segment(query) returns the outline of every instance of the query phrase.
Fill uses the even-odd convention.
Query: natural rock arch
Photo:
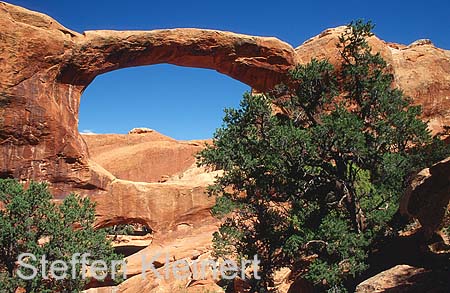
[[[213,201],[204,194],[204,187],[138,183],[119,180],[90,160],[86,146],[78,131],[78,111],[81,93],[97,75],[113,70],[126,67],[162,63],[213,69],[247,84],[257,90],[263,91],[282,81],[289,70],[297,64],[307,62],[311,57],[328,58],[334,63],[337,59],[335,44],[340,29],[328,30],[295,49],[289,45],[275,38],[249,36],[227,32],[198,29],[173,29],[149,31],[91,31],[80,34],[67,29],[48,16],[6,3],[0,2],[0,115],[0,177],[12,177],[24,180],[44,180],[50,183],[56,197],[74,191],[90,196],[98,202],[98,216],[100,224],[111,224],[125,222],[129,219],[139,219],[154,229],[166,229],[181,222],[193,222],[207,216]],[[393,68],[398,85],[418,103],[424,104],[425,116],[438,129],[450,123],[450,52],[436,48],[429,41],[406,46],[386,43],[374,37],[370,40],[374,48],[380,51]]]
[[[45,179],[53,183],[65,183],[72,182],[79,187],[92,188],[84,173],[88,157],[85,147],[77,129],[79,103],[82,92],[97,75],[110,71],[126,67],[164,63],[185,66],[213,69],[245,83],[258,90],[264,90],[281,81],[286,72],[294,63],[295,52],[291,46],[274,38],[256,37],[218,31],[195,29],[179,29],[159,30],[143,32],[91,31],[80,34],[66,29],[48,16],[1,2],[1,14],[2,36],[5,41],[2,47],[2,56],[7,61],[6,70],[2,71],[2,109],[15,109],[11,111],[2,110],[3,126],[1,137],[9,140],[2,143],[3,153],[2,171],[18,178]]]
[[[0,18],[2,45],[1,57],[8,62],[2,65],[0,96],[1,114],[0,143],[0,169],[2,178],[8,176],[25,180],[44,180],[50,182],[53,193],[58,197],[73,191],[92,196],[99,204],[97,210],[100,226],[127,222],[131,219],[138,219],[156,230],[178,222],[193,222],[208,217],[213,200],[207,197],[202,186],[188,186],[164,184],[135,183],[118,179],[90,160],[87,148],[78,131],[78,112],[81,93],[98,74],[126,67],[164,63],[185,66],[214,69],[259,90],[264,90],[279,82],[295,62],[295,51],[291,46],[274,38],[256,37],[218,31],[195,29],[172,29],[143,32],[93,31],[80,34],[65,28],[48,16],[5,3],[0,3]]]

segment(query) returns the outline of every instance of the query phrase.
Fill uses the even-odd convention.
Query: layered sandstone
[[[155,131],[145,131],[141,129],[134,129],[128,134],[91,134],[82,136],[88,147],[90,158],[110,172],[116,177],[120,179],[142,182],[165,182],[171,177],[179,175],[187,170],[195,164],[195,156],[204,146],[209,141],[179,141],[163,135]]]
[[[381,54],[388,64],[388,66],[394,75],[396,85],[403,90],[406,95],[411,97],[414,103],[422,106],[423,112],[423,119],[428,121],[431,130],[435,133],[442,131],[444,126],[450,125],[450,51],[436,48],[430,40],[419,40],[407,46],[383,41],[376,36],[372,36],[369,41],[373,51]],[[345,31],[345,27],[339,27],[326,30],[317,36],[310,39],[295,49],[297,63],[306,63],[312,58],[327,59],[334,64],[340,63],[339,49],[336,46],[339,36]]]
[[[213,181],[214,175],[194,166],[192,155],[200,149],[203,142],[179,142],[147,129],[137,129],[126,135],[81,136],[78,130],[78,114],[81,94],[97,75],[121,68],[162,63],[212,69],[245,83],[258,91],[265,91],[287,78],[288,70],[313,58],[327,58],[334,64],[338,63],[339,55],[335,45],[343,27],[327,30],[296,48],[275,38],[250,36],[228,32],[199,29],[169,29],[149,31],[90,31],[79,33],[66,28],[48,16],[6,3],[0,3],[0,178],[13,177],[22,180],[44,180],[50,183],[55,197],[61,197],[73,190],[89,197],[98,203],[97,210],[98,226],[128,223],[139,223],[151,226],[156,238],[145,252],[153,252],[160,244],[170,248],[174,258],[206,257],[216,222],[209,213],[214,200],[205,193],[205,187]],[[374,50],[382,54],[394,74],[396,84],[418,104],[423,106],[425,118],[435,133],[450,125],[450,51],[437,48],[429,41],[423,40],[407,46],[385,42],[374,36],[369,40]],[[413,191],[407,205],[407,212],[419,218],[423,225],[435,229],[442,215],[433,216],[435,210],[443,209],[448,201],[448,173],[438,171],[448,165],[447,160],[444,164],[430,168]],[[191,293],[200,288],[216,290],[216,285],[208,281],[193,280],[188,284],[158,282],[153,279],[144,280],[132,275],[120,288],[120,292],[156,292],[164,289],[173,292],[180,287]],[[138,254],[128,258],[135,271],[139,265]]]
[[[294,63],[295,52],[291,46],[274,38],[255,37],[226,32],[197,29],[178,29],[122,32],[114,31],[92,31],[81,34],[65,28],[53,19],[45,15],[2,2],[0,8],[1,45],[0,98],[0,177],[13,177],[22,180],[43,180],[49,182],[56,197],[62,197],[72,190],[91,197],[98,203],[97,209],[99,225],[134,222],[145,223],[157,231],[170,229],[182,222],[191,225],[197,220],[209,216],[209,209],[214,201],[205,194],[208,177],[197,173],[203,180],[200,184],[195,178],[181,182],[152,183],[160,174],[184,171],[192,161],[188,156],[198,149],[195,145],[178,144],[179,162],[156,175],[152,171],[140,178],[134,177],[138,173],[124,174],[125,170],[115,170],[119,177],[148,181],[140,183],[119,179],[90,158],[87,145],[77,129],[80,98],[83,91],[97,75],[116,69],[133,66],[165,63],[214,69],[246,83],[259,90],[265,90],[283,79],[284,74]],[[157,151],[153,156],[157,162],[152,166],[149,162],[145,167],[162,166]],[[104,152],[105,160],[95,157],[96,151],[93,146],[94,157],[109,167],[108,157]],[[169,151],[169,145],[164,151]]]
[[[79,105],[81,93],[97,75],[116,69],[133,66],[165,63],[214,69],[262,90],[266,89],[282,79],[283,73],[293,65],[294,51],[289,45],[273,38],[263,38],[209,30],[187,29],[160,30],[144,32],[91,31],[80,34],[66,29],[48,16],[4,3],[0,3],[0,24],[2,28],[1,59],[7,61],[2,63],[1,80],[1,125],[0,134],[2,154],[0,164],[2,177],[9,176],[26,179],[43,179],[53,183],[69,184],[81,188],[89,187],[93,176],[88,167],[89,158],[86,146],[77,130]]]

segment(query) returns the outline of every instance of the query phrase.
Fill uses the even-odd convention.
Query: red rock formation
[[[445,125],[450,125],[450,51],[437,48],[428,40],[420,40],[413,43],[408,46],[392,43],[388,43],[381,40],[374,35],[368,40],[374,52],[379,52],[387,62],[389,67],[393,71],[396,85],[402,89],[404,93],[412,98],[415,104],[421,105],[423,109],[423,119],[429,121],[429,125],[434,133],[442,131]],[[296,62],[301,63],[306,63],[312,58],[324,59],[325,58],[329,59],[331,63],[336,64],[340,62],[339,50],[336,46],[339,35],[344,32],[345,27],[337,27],[339,28],[329,29],[303,43],[303,44],[295,49],[296,53]]]
[[[110,172],[119,179],[142,182],[163,182],[168,180],[172,176],[178,175],[190,168],[195,162],[195,154],[201,150],[207,141],[178,141],[166,136],[160,134],[155,131],[145,132],[134,130],[128,134],[117,134],[83,135],[83,138],[87,144],[89,151],[90,158]]]
[[[358,285],[355,290],[355,293],[401,292],[448,292],[449,288],[448,282],[446,282],[447,277],[445,272],[441,272],[437,273],[423,268],[419,268],[403,264],[405,265],[398,265],[380,273],[366,280]]]
[[[189,229],[204,232],[188,246],[172,253],[183,259],[197,247],[195,241],[200,241],[203,247],[208,245],[214,221],[209,211],[214,201],[205,194],[205,186],[212,181],[214,175],[190,166],[192,162],[188,157],[201,146],[173,141],[150,131],[138,130],[127,136],[81,136],[77,130],[80,96],[93,79],[102,73],[126,67],[164,63],[213,69],[245,83],[259,91],[264,91],[286,78],[288,70],[300,63],[307,63],[312,57],[327,58],[334,64],[339,58],[335,45],[342,28],[330,29],[309,40],[296,49],[275,38],[258,37],[219,31],[196,29],[176,29],[145,31],[89,31],[82,34],[69,30],[48,16],[6,3],[0,3],[0,178],[13,177],[23,180],[44,180],[49,182],[56,197],[75,191],[93,198],[97,203],[98,226],[135,222],[149,225],[160,239],[151,244],[177,245],[176,239]],[[430,120],[430,126],[435,132],[450,124],[450,52],[434,47],[429,41],[419,41],[408,46],[387,43],[374,36],[370,41],[375,51],[381,52],[394,72],[396,83],[424,109],[424,119]],[[173,292],[175,284],[165,284],[133,277],[119,287],[121,292],[139,291],[152,292],[159,286]],[[180,159],[167,165],[158,155],[169,153]],[[141,153],[154,159],[139,163],[123,153],[134,154],[137,160]],[[215,288],[215,284],[196,282],[199,287]],[[419,217],[430,217],[428,212],[412,212]],[[129,257],[130,265],[140,266],[135,257]],[[164,183],[156,183],[163,174],[169,176]],[[187,292],[195,292],[192,286],[187,288]],[[131,166],[138,167],[136,171],[129,171]],[[169,232],[170,236],[167,240],[162,236]],[[175,178],[169,175],[184,172]],[[113,174],[102,168],[107,167]]]
[[[91,160],[87,146],[77,129],[80,98],[83,91],[97,75],[124,67],[164,63],[213,69],[243,82],[260,91],[266,90],[285,78],[288,70],[297,64],[307,62],[311,57],[328,58],[335,63],[337,59],[335,43],[342,28],[328,30],[295,49],[278,39],[243,35],[227,32],[197,29],[178,29],[147,31],[89,31],[82,34],[67,29],[48,16],[5,3],[0,3],[0,127],[0,177],[13,177],[25,180],[48,180],[56,197],[75,191],[91,196],[98,202],[99,220],[102,224],[135,221],[146,223],[153,227],[168,229],[182,221],[191,223],[199,217],[206,214],[212,202],[203,192],[205,181],[154,183],[136,183],[118,179]],[[428,42],[421,42],[406,46],[386,43],[373,36],[371,42],[375,50],[381,51],[390,64],[395,74],[397,83],[420,104],[424,105],[425,117],[436,130],[443,125],[449,125],[450,81],[450,52],[436,48]]]
[[[400,212],[405,215],[411,216],[418,219],[427,237],[429,237],[440,228],[446,213],[450,198],[450,158],[437,163],[429,168],[424,169],[415,176],[402,199],[400,206]]]
[[[97,211],[100,225],[133,221],[144,222],[157,230],[161,227],[168,229],[179,220],[191,223],[196,218],[205,217],[212,202],[204,192],[204,186],[170,183],[162,185],[118,180],[90,159],[86,145],[78,131],[78,112],[81,93],[97,75],[116,69],[133,66],[165,63],[214,69],[261,90],[267,89],[277,83],[294,63],[294,50],[289,45],[274,38],[255,37],[225,32],[196,29],[179,29],[142,32],[92,31],[81,34],[68,30],[48,16],[5,3],[0,3],[0,57],[2,61],[0,75],[0,177],[13,177],[25,180],[44,180],[50,182],[55,196],[62,196],[73,190],[93,197],[98,203]]]
[[[43,179],[54,183],[69,184],[82,188],[91,188],[93,175],[88,167],[88,157],[86,147],[77,131],[79,102],[81,93],[97,75],[116,69],[133,66],[165,63],[214,69],[261,90],[274,85],[293,64],[294,52],[290,46],[274,38],[263,38],[209,30],[191,29],[158,30],[145,32],[92,31],[81,34],[66,29],[48,16],[4,3],[0,3],[0,19],[2,42],[1,58],[8,61],[2,64],[0,94],[2,117],[0,133],[1,153],[0,169],[3,174],[25,179]]]

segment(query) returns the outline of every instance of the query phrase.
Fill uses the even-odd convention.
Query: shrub
[[[89,253],[87,260],[89,264],[94,260],[102,260],[109,264],[114,260],[122,260],[121,256],[115,254],[110,243],[106,238],[106,232],[99,230],[95,230],[93,226],[95,218],[95,205],[87,198],[82,198],[74,194],[67,196],[59,206],[52,202],[52,196],[48,190],[46,184],[32,182],[26,190],[17,181],[10,179],[0,181],[0,292],[16,292],[17,288],[23,288],[27,292],[79,292],[89,280],[82,277],[81,265],[77,264],[73,276],[70,267],[66,278],[59,280],[50,275],[42,276],[40,262],[43,255],[50,264],[58,259],[68,264],[75,253]],[[26,276],[32,272],[24,266],[19,268],[17,262],[21,253],[29,253],[35,256],[35,260],[29,257],[25,260],[27,265],[31,265],[39,269],[36,277],[30,280],[21,279],[19,273]],[[106,270],[101,271],[98,275],[107,276],[112,268],[111,264]]]

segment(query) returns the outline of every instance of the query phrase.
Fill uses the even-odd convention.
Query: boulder
[[[440,162],[419,172],[412,180],[400,203],[400,212],[404,215],[411,216],[418,219],[426,236],[431,237],[440,227],[447,212],[450,198],[450,157]]]
[[[415,292],[419,293],[424,292],[446,292],[450,289],[446,275],[442,273],[434,273],[431,271],[423,268],[406,265],[397,265],[366,280],[359,284],[356,288],[355,293],[368,293],[391,292],[402,293],[400,292],[408,293]]]

